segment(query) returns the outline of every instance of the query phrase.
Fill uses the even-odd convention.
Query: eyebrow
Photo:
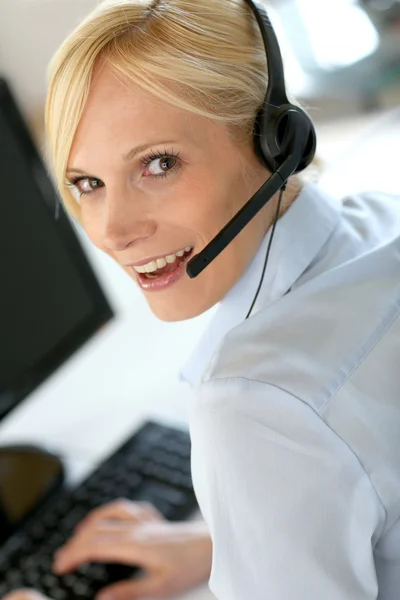
[[[164,141],[160,142],[154,142],[142,144],[131,149],[126,155],[122,155],[123,162],[128,162],[134,158],[138,154],[152,146],[159,145],[176,144],[176,141]],[[67,174],[73,173],[82,174],[86,174],[86,171],[77,168],[71,167],[66,170]]]

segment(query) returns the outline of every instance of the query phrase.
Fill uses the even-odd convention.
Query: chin
[[[207,311],[211,306],[206,305],[202,306],[198,304],[191,303],[187,301],[183,303],[177,303],[163,302],[159,300],[146,297],[150,309],[157,319],[166,322],[176,322],[188,320],[194,318]]]

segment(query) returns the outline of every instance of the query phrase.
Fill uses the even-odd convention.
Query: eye
[[[163,153],[153,153],[148,156],[141,159],[142,164],[147,167],[144,172],[143,176],[156,178],[169,176],[168,175],[173,171],[177,170],[180,166],[179,155]]]
[[[175,164],[176,166],[177,159],[173,157],[166,157],[168,156],[162,158],[154,160],[150,163],[149,168],[149,172],[153,175],[158,175],[166,172],[174,168]]]
[[[78,177],[67,183],[67,185],[77,191],[78,195],[81,196],[89,195],[95,192],[104,185],[101,180],[96,178],[82,177]]]

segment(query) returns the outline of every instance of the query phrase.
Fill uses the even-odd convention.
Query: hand
[[[93,511],[86,518],[76,529],[73,538],[55,554],[54,573],[61,575],[71,572],[83,564],[89,562],[99,562],[116,563],[140,567],[144,572],[143,577],[117,583],[103,589],[98,596],[98,600],[104,600],[108,597],[114,600],[130,600],[149,597],[165,598],[189,590],[209,578],[211,570],[212,550],[211,539],[203,522],[186,522],[170,523],[149,503],[136,503],[125,500],[119,500]]]

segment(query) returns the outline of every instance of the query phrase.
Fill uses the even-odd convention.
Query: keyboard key
[[[38,571],[26,571],[28,572],[24,572],[24,578],[25,582],[30,586],[28,587],[36,588],[36,586],[40,583],[41,575]]]
[[[21,574],[18,570],[14,569],[10,569],[6,574],[6,580],[8,585],[19,586],[22,582],[22,578]]]
[[[38,560],[36,556],[28,555],[30,556],[25,556],[21,558],[19,565],[19,568],[23,570],[23,571],[27,571],[31,569],[36,569]]]
[[[60,577],[60,583],[67,587],[73,588],[78,581],[78,577],[74,574],[69,574],[64,576]]]
[[[52,553],[57,549],[63,545],[67,538],[67,535],[59,532],[53,532],[49,537],[47,541],[46,545]]]
[[[46,529],[53,529],[58,523],[58,515],[53,512],[48,512],[43,518],[42,523]]]
[[[86,508],[78,505],[73,508],[71,512],[64,517],[61,522],[61,529],[64,531],[72,531],[79,522],[86,516],[87,512]]]
[[[134,471],[142,472],[143,468],[143,459],[141,459],[138,454],[133,454],[126,460],[126,465],[129,470]]]
[[[100,564],[90,564],[89,567],[88,575],[91,579],[97,583],[104,583],[108,580],[109,576],[108,574],[105,566]]]
[[[82,581],[77,581],[73,587],[73,593],[77,595],[77,596],[81,596],[85,598],[89,598],[92,591],[90,585]]]
[[[10,563],[7,557],[0,557],[0,573],[4,573],[7,572],[10,567]],[[1,599],[1,595],[0,597]]]
[[[57,579],[54,575],[50,574],[48,574],[43,577],[41,582],[42,584],[43,585],[50,588],[51,587],[55,586],[57,583]]]
[[[59,517],[64,515],[71,510],[73,504],[72,500],[70,496],[65,497],[60,499],[55,506],[55,512]]]
[[[31,528],[29,532],[31,538],[38,539],[43,539],[43,537],[45,533],[45,527],[42,521],[35,523]]]
[[[22,548],[25,541],[26,541],[24,537],[22,535],[14,534],[12,537],[7,540],[6,544],[6,548],[7,552],[9,555],[17,551],[21,548]]]
[[[53,600],[67,600],[68,596],[68,593],[64,590],[58,587],[53,588],[49,589],[49,597]]]

